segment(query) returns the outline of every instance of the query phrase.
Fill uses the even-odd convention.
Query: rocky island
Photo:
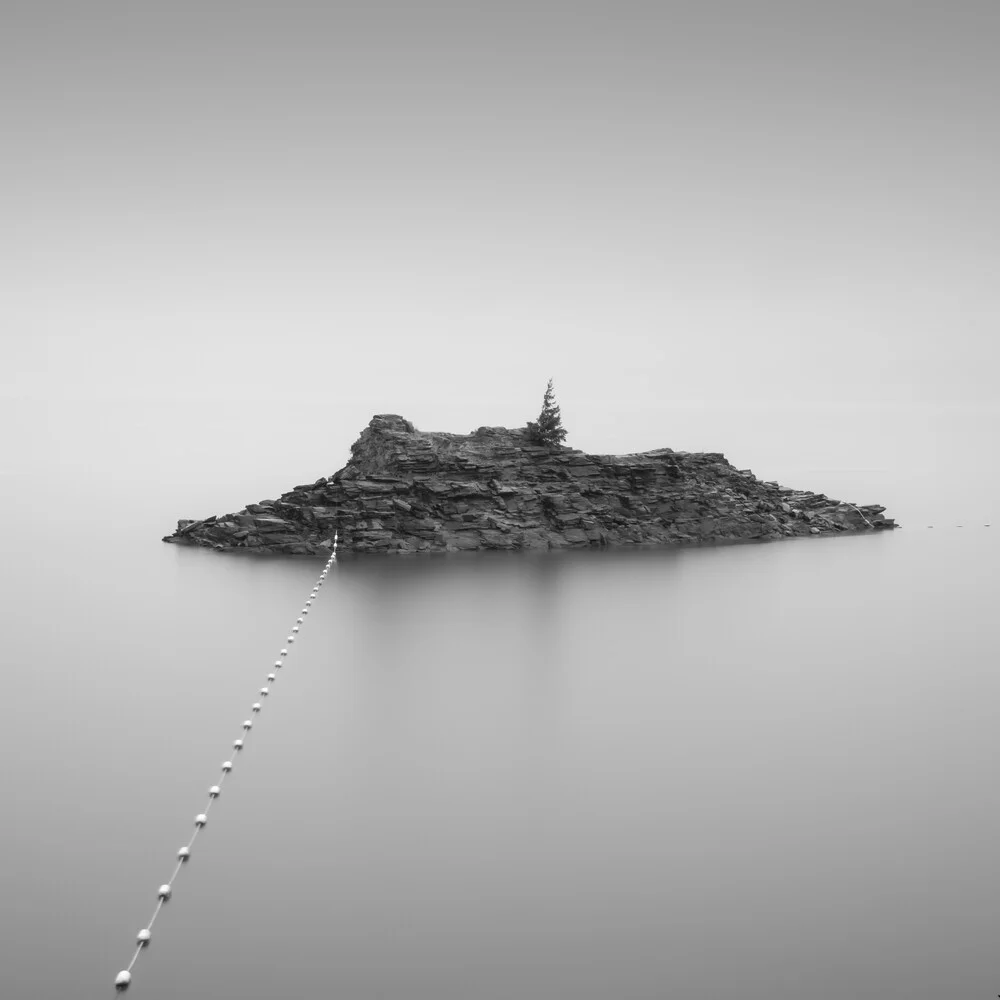
[[[774,539],[895,528],[880,505],[859,506],[759,479],[749,470],[737,470],[720,453],[686,453],[667,448],[627,455],[592,455],[555,443],[537,444],[529,428],[482,427],[468,435],[419,431],[401,415],[375,415],[353,446],[346,466],[330,476],[232,513],[178,522],[177,530],[163,541],[228,550],[310,555],[329,554],[336,531],[341,549],[356,552],[408,553],[494,549],[512,550],[602,546],[669,545]]]

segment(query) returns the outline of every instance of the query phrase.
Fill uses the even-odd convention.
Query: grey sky
[[[994,2],[425,4],[175,3],[6,4],[0,36],[0,103],[5,148],[1,199],[5,395],[45,398],[51,393],[262,405],[334,393],[351,437],[375,410],[401,411],[423,427],[458,430],[533,417],[549,374],[577,428],[633,423],[674,403],[991,401],[996,384],[1000,6]]]

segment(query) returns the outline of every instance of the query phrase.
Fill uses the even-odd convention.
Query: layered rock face
[[[468,435],[421,432],[399,415],[376,415],[352,447],[351,461],[334,475],[230,514],[179,521],[177,530],[163,541],[230,549],[296,554],[328,554],[336,530],[340,547],[350,551],[401,553],[490,549],[536,549],[615,545],[670,544],[756,540],[894,528],[881,506],[857,506],[758,479],[748,470],[736,470],[721,454],[676,452],[668,448],[622,456],[591,455],[565,447],[546,448],[532,444],[522,429],[483,427]]]

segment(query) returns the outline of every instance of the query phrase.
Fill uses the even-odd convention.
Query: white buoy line
[[[953,525],[954,528],[962,529],[966,526],[962,524]],[[981,526],[984,528],[990,528],[992,523],[985,523]],[[929,529],[932,529],[936,526],[932,524],[928,524],[926,527]]]
[[[149,922],[137,934],[135,951],[127,967],[118,973],[115,980],[115,988],[118,993],[128,989],[132,981],[132,971],[141,953],[150,944],[152,927],[163,906],[173,895],[173,884],[181,870],[191,857],[191,850],[200,831],[206,826],[209,811],[213,803],[221,794],[222,783],[233,768],[233,760],[225,760],[221,766],[221,776],[217,784],[213,784],[208,791],[208,801],[203,812],[196,815],[194,821],[194,830],[187,844],[178,849],[176,865],[168,882],[160,886],[157,892],[157,902]],[[293,643],[319,590],[336,561],[338,535],[335,531],[332,553],[312,590],[286,640],[289,645]],[[266,675],[267,683],[259,689],[260,697],[267,697],[279,671],[283,666],[289,651],[287,647],[280,649],[279,657],[274,663],[274,670]],[[242,723],[244,736],[235,740],[232,745],[236,755],[244,748],[246,738],[253,727],[253,721],[251,717]],[[263,703],[256,701],[251,706],[252,716],[260,712]]]

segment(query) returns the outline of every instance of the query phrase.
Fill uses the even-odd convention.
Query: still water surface
[[[887,501],[906,528],[891,534],[694,550],[463,555],[428,559],[342,558],[313,609],[139,964],[130,995],[147,1000],[298,997],[358,1000],[656,1000],[992,997],[1000,992],[998,639],[995,529],[986,529],[993,483],[974,480],[960,502],[951,476],[906,480],[915,463],[861,491],[867,473],[793,480],[862,502]],[[0,995],[20,1000],[107,997],[164,880],[322,564],[304,560],[238,558],[159,544],[175,517],[207,512],[185,497],[195,488],[98,452],[44,471],[14,466],[5,474],[5,684],[2,770]]]

